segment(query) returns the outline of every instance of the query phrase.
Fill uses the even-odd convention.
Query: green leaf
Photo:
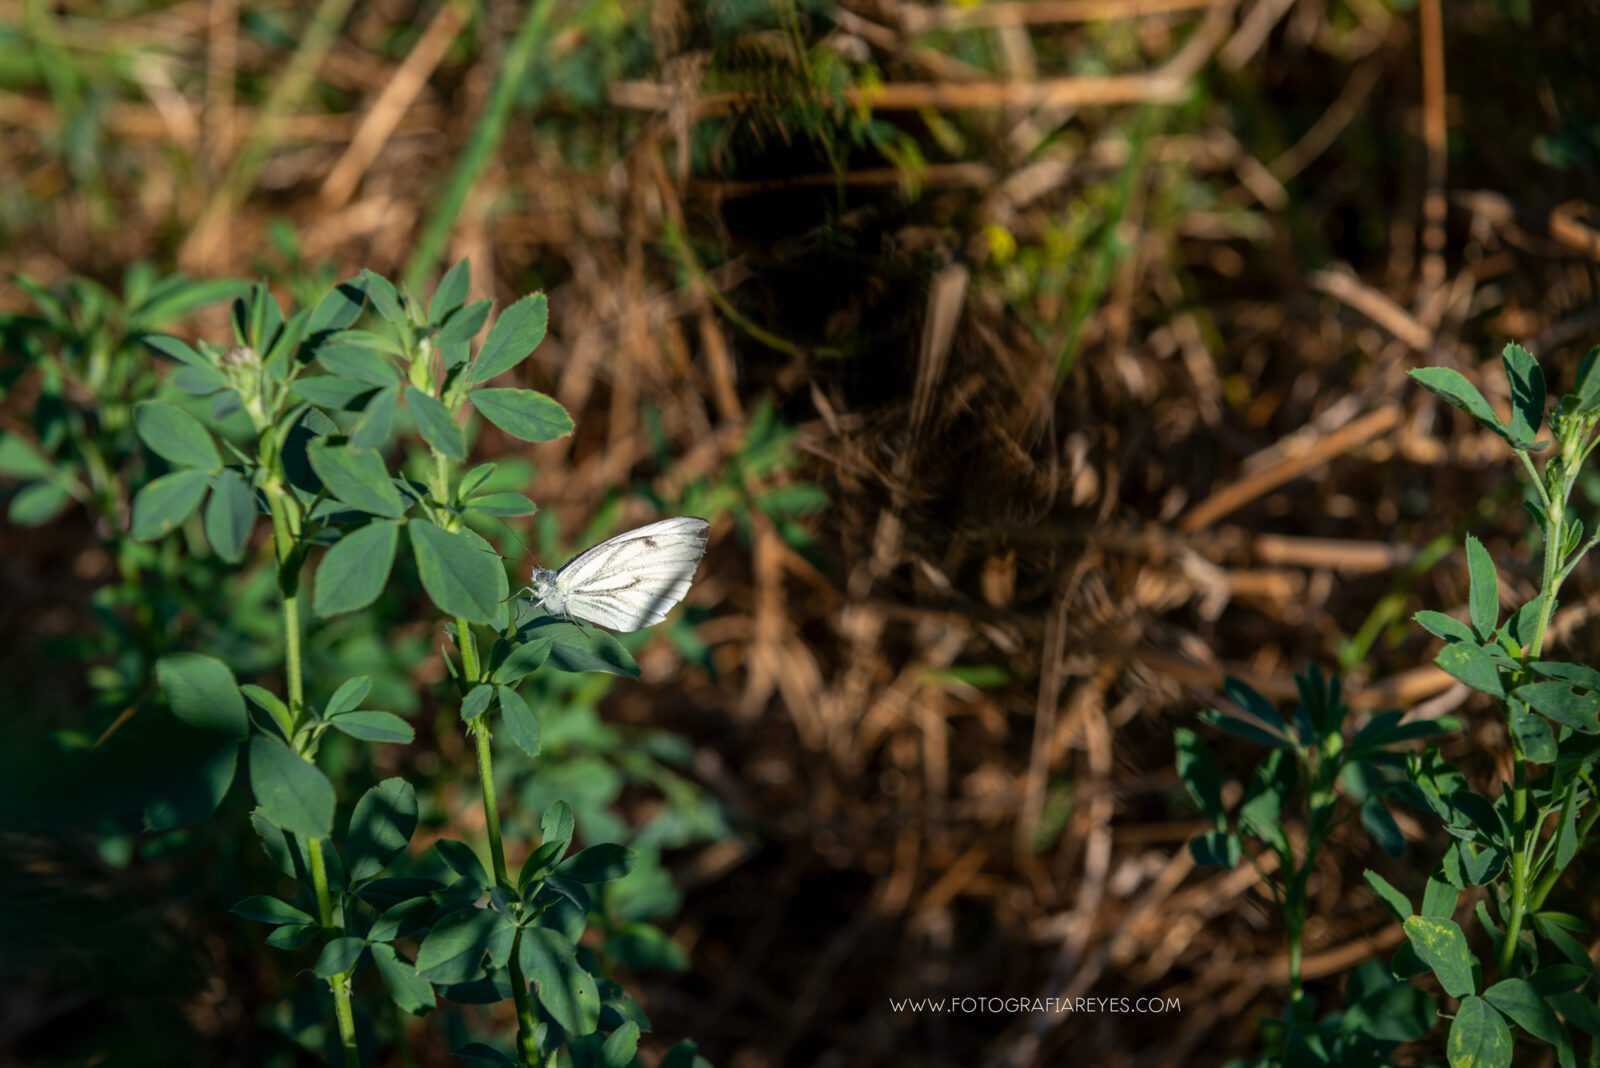
[[[469,393],[469,398],[477,411],[492,424],[514,437],[531,442],[543,442],[563,438],[573,430],[573,422],[563,406],[551,397],[533,390],[506,388],[479,388]]]
[[[460,499],[467,500],[491,479],[500,465],[493,462],[487,462],[475,466],[469,470],[462,476],[458,488]]]
[[[639,671],[638,665],[624,647],[608,633],[546,618],[525,629],[524,633],[530,641],[548,641],[550,645],[549,665],[559,670],[573,673],[600,672],[637,678]]]
[[[398,744],[410,744],[415,738],[414,728],[402,718],[387,711],[365,709],[340,714],[329,719],[329,725],[349,736],[365,741]]]
[[[376,392],[370,384],[331,375],[311,375],[297,378],[290,384],[290,392],[295,396],[323,408],[337,411],[356,410],[355,402]]]
[[[367,937],[371,942],[393,942],[396,938],[425,932],[431,923],[437,904],[431,897],[420,896],[400,901],[383,911],[368,930]]]
[[[145,485],[138,493],[133,501],[132,536],[137,541],[152,541],[164,536],[179,526],[198,508],[210,483],[210,474],[205,470],[187,469],[167,474]]]
[[[545,879],[552,873],[559,862],[567,843],[560,841],[547,841],[538,846],[526,859],[518,878],[518,895],[527,898],[533,885]]]
[[[470,722],[481,716],[489,707],[494,697],[494,688],[491,684],[481,683],[474,686],[463,699],[461,711],[462,720]]]
[[[31,480],[49,477],[55,472],[50,461],[25,440],[16,434],[0,431],[0,474],[17,479]]]
[[[399,386],[391,386],[373,394],[351,431],[349,444],[361,448],[379,449],[386,444],[391,434],[395,413],[398,407]]]
[[[193,396],[210,396],[228,387],[227,378],[219,371],[212,368],[186,367],[178,369],[170,378],[171,383],[178,389]]]
[[[358,801],[352,814],[346,841],[346,851],[350,857],[349,873],[352,880],[366,880],[380,873],[391,858],[406,847],[417,825],[418,807],[414,788],[402,778],[392,777],[369,789]]]
[[[332,830],[335,801],[333,786],[319,769],[302,758],[281,741],[263,734],[257,734],[251,739],[249,751],[249,768],[252,787],[262,813],[275,824],[284,830],[314,838],[326,837]]]
[[[1577,399],[1577,413],[1590,413],[1600,407],[1600,346],[1594,346],[1581,358],[1576,376],[1573,394]]]
[[[325,554],[317,570],[313,602],[315,613],[322,618],[363,608],[374,602],[386,586],[397,549],[400,524],[392,520],[374,519],[365,525],[344,535]]]
[[[8,519],[20,526],[41,526],[58,516],[72,501],[71,494],[61,486],[51,482],[37,482],[23,488],[11,501],[8,511]]]
[[[487,381],[511,369],[533,352],[546,336],[548,318],[548,303],[544,294],[538,293],[523,297],[499,315],[467,374],[466,383],[473,385]]]
[[[419,976],[413,964],[400,957],[392,945],[377,943],[370,946],[375,965],[394,1003],[405,1013],[423,1017],[436,1006],[435,995],[431,984]]]
[[[1573,804],[1565,806],[1565,812],[1557,831],[1556,871],[1563,871],[1575,857],[1582,842],[1578,827],[1579,805]]]
[[[1532,714],[1524,702],[1515,698],[1507,702],[1507,720],[1510,731],[1514,735],[1525,758],[1534,764],[1548,764],[1556,761],[1558,754],[1556,739],[1548,721]]]
[[[1496,662],[1481,647],[1465,642],[1454,642],[1443,647],[1435,658],[1435,664],[1453,677],[1472,688],[1499,698],[1505,697]]]
[[[1447,1039],[1447,1055],[1450,1068],[1508,1068],[1512,1063],[1512,1038],[1508,1027],[1498,1011],[1480,997],[1466,997],[1459,1006]]]
[[[631,870],[636,861],[636,851],[615,843],[601,843],[582,850],[559,867],[558,874],[583,884],[594,884],[621,879]]]
[[[252,684],[245,684],[240,687],[240,691],[248,700],[270,716],[285,732],[286,737],[292,731],[291,724],[292,719],[287,705],[274,694],[262,687]]]
[[[1222,777],[1210,750],[1195,732],[1186,727],[1179,727],[1173,733],[1173,744],[1178,752],[1178,776],[1202,811],[1214,820],[1222,819]]]
[[[1594,967],[1585,944],[1573,937],[1573,933],[1584,934],[1584,924],[1575,917],[1546,911],[1533,914],[1533,922],[1539,934],[1556,947],[1569,961],[1592,971]]]
[[[575,813],[571,805],[562,800],[557,800],[542,813],[540,823],[541,839],[544,843],[559,842],[564,850],[571,841],[575,832]]]
[[[274,897],[262,895],[250,897],[235,904],[230,910],[234,914],[251,921],[272,925],[297,924],[313,924],[317,921],[309,914],[293,905]]]
[[[541,732],[538,717],[516,691],[505,685],[496,687],[502,716],[502,723],[507,734],[514,744],[531,758],[539,757]]]
[[[370,692],[372,683],[368,676],[363,675],[351,678],[340,685],[326,703],[323,711],[324,717],[333,717],[357,708]]]
[[[320,299],[313,309],[306,324],[308,338],[320,344],[330,332],[341,330],[350,326],[359,318],[366,298],[361,287],[361,279],[359,275],[335,285]]]
[[[335,498],[357,510],[388,518],[398,518],[404,514],[407,505],[394,486],[381,456],[374,450],[348,445],[337,445],[319,439],[308,447],[307,452],[312,468]]]
[[[530,499],[524,495],[512,492],[497,492],[483,495],[467,502],[467,507],[498,518],[509,518],[534,515],[538,510],[537,505]]]
[[[1473,972],[1474,959],[1461,928],[1451,920],[1414,915],[1404,920],[1404,929],[1409,942],[1420,959],[1430,967],[1447,993],[1456,998],[1462,998],[1475,992]]]
[[[1377,895],[1395,911],[1398,918],[1404,920],[1414,913],[1408,898],[1403,893],[1374,871],[1369,869],[1364,872],[1364,878]]]
[[[212,477],[212,492],[205,511],[205,527],[207,539],[220,557],[232,564],[242,561],[258,511],[254,491],[244,477],[234,468],[225,468]]]
[[[463,304],[470,290],[470,261],[463,258],[452,266],[440,280],[431,299],[428,311],[430,324],[438,325]]]
[[[640,1032],[638,1026],[630,1021],[626,1021],[608,1036],[600,1050],[600,1059],[605,1068],[627,1068],[633,1062],[636,1055]]]
[[[243,698],[231,670],[221,660],[195,653],[175,653],[161,658],[155,667],[158,683],[174,715],[192,726],[242,740],[248,732],[249,719]]]
[[[1401,723],[1404,714],[1397,710],[1384,710],[1374,714],[1349,742],[1347,750],[1351,758],[1404,742],[1451,732],[1460,725],[1449,716],[1436,719],[1418,719]]]
[[[697,1047],[693,1041],[683,1040],[675,1045],[667,1052],[659,1063],[657,1068],[711,1068],[710,1062],[698,1055]]]
[[[468,907],[443,916],[422,940],[415,965],[418,975],[436,984],[447,984],[465,982],[478,978],[483,972],[483,959],[488,953],[501,917],[491,910]]]
[[[435,842],[434,847],[446,864],[459,875],[475,882],[482,886],[493,886],[494,882],[473,849],[463,842],[441,838]]]
[[[492,301],[486,299],[474,302],[459,309],[446,317],[437,337],[441,347],[456,345],[465,345],[471,338],[475,337],[487,319],[492,306]]]
[[[543,665],[548,658],[552,643],[548,641],[536,639],[516,646],[494,670],[491,678],[497,683],[514,685]]]
[[[1549,678],[1559,679],[1589,690],[1600,690],[1600,672],[1587,666],[1573,663],[1556,661],[1536,661],[1530,665],[1538,673]]]
[[[569,1034],[579,1036],[593,1033],[597,1028],[600,1009],[600,998],[594,979],[578,964],[573,944],[558,932],[544,927],[530,927],[523,932],[520,959],[524,972],[530,979],[542,1007]]]
[[[1495,565],[1488,551],[1476,537],[1468,534],[1465,541],[1470,581],[1469,606],[1473,626],[1482,641],[1490,640],[1497,626],[1499,606],[1498,581]]]
[[[424,519],[412,519],[409,524],[412,546],[422,583],[435,605],[447,616],[462,616],[470,621],[493,624],[499,618],[509,590],[505,572],[494,547],[469,530],[447,531]]]
[[[1227,715],[1216,709],[1208,709],[1201,712],[1199,717],[1201,721],[1241,738],[1277,749],[1288,749],[1292,744],[1286,739],[1250,722],[1237,717]]]
[[[1433,635],[1447,641],[1463,641],[1475,644],[1477,639],[1471,627],[1443,613],[1425,610],[1414,613],[1413,620]]]
[[[1496,983],[1485,991],[1483,998],[1531,1035],[1552,1045],[1559,1045],[1563,1037],[1559,1022],[1546,1004],[1542,996],[1527,979],[1509,978]]]
[[[383,277],[370,270],[363,270],[358,277],[359,283],[380,316],[389,322],[398,323],[406,323],[406,316],[398,293],[393,284]]]
[[[175,275],[153,286],[140,303],[129,313],[129,330],[146,329],[170,322],[199,307],[233,298],[245,291],[245,282],[233,279],[192,280],[182,275]]]
[[[1360,813],[1362,824],[1374,841],[1390,856],[1397,857],[1405,852],[1405,839],[1393,816],[1377,794],[1373,794],[1368,796],[1361,806]]]
[[[412,386],[407,386],[406,397],[421,436],[429,446],[452,460],[461,461],[466,458],[466,446],[461,427],[455,422],[447,408],[437,399]]]
[[[1433,919],[1448,920],[1452,918],[1459,900],[1460,890],[1446,881],[1430,877],[1426,884],[1421,912],[1422,916]]]
[[[1531,442],[1513,438],[1508,428],[1502,424],[1487,401],[1473,384],[1457,371],[1439,366],[1411,370],[1410,376],[1445,401],[1469,414],[1516,447],[1527,447]]]
[[[1502,360],[1510,384],[1512,405],[1510,428],[1512,437],[1531,441],[1535,438],[1542,424],[1546,399],[1546,385],[1541,368],[1531,353],[1518,344],[1510,343],[1503,348]]]
[[[293,924],[280,927],[270,933],[266,939],[266,944],[276,949],[287,951],[299,950],[323,933],[323,929],[317,924]]]
[[[1188,848],[1196,864],[1204,866],[1212,865],[1231,869],[1237,865],[1241,858],[1241,845],[1237,835],[1219,829],[1196,837],[1189,842]]]
[[[324,947],[313,968],[314,973],[321,978],[327,979],[352,970],[367,947],[367,943],[361,938],[347,936],[332,939]]]
[[[285,834],[283,830],[272,822],[259,810],[252,811],[250,818],[251,826],[261,840],[263,851],[273,862],[284,876],[305,882],[309,877],[308,862],[302,851],[301,842],[292,835]]]
[[[204,370],[215,370],[212,363],[181,339],[167,335],[146,335],[141,339],[150,347],[176,361],[192,368]]]
[[[153,452],[177,466],[213,471],[221,466],[221,459],[210,434],[200,422],[183,410],[164,402],[146,401],[136,406],[135,421],[138,436]]]
[[[1563,680],[1522,685],[1514,691],[1514,695],[1540,713],[1563,725],[1588,734],[1600,733],[1600,693],[1578,694],[1570,683]]]
[[[1592,999],[1576,991],[1562,991],[1546,995],[1546,1002],[1559,1013],[1571,1025],[1596,1038],[1600,1038],[1600,1009]]]

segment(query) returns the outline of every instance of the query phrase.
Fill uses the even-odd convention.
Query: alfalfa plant
[[[147,401],[135,414],[139,436],[172,470],[142,487],[132,503],[134,536],[153,540],[191,526],[204,501],[204,535],[225,559],[243,558],[260,514],[270,522],[284,639],[284,693],[237,683],[231,669],[215,658],[183,653],[161,661],[162,689],[175,715],[217,740],[202,790],[213,808],[226,793],[243,749],[257,806],[252,822],[282,874],[297,885],[291,899],[259,894],[235,906],[239,915],[275,926],[268,945],[305,954],[333,1003],[337,1056],[349,1067],[363,1062],[353,987],[369,962],[395,1006],[421,1016],[439,997],[470,1004],[514,1001],[518,1031],[513,1053],[476,1041],[457,1051],[465,1061],[495,1064],[630,1064],[648,1021],[580,940],[589,919],[590,888],[627,874],[630,851],[604,842],[569,854],[578,830],[570,806],[555,802],[541,815],[541,838],[514,877],[501,839],[490,725],[531,760],[540,752],[540,724],[518,689],[537,670],[637,674],[631,655],[604,632],[529,617],[526,604],[513,605],[503,559],[470,525],[535,511],[525,495],[486,489],[493,465],[468,468],[464,417],[474,411],[516,439],[545,442],[569,433],[573,423],[558,402],[534,390],[489,385],[528,357],[546,333],[544,296],[528,296],[502,312],[474,352],[491,302],[466,303],[469,280],[464,262],[446,274],[426,306],[367,271],[287,319],[263,286],[234,305],[232,344],[191,346],[173,337],[153,337],[148,343],[179,363],[185,389],[212,398],[215,413],[242,410],[254,435],[247,443],[218,442],[203,423],[177,405]],[[367,677],[318,680],[332,695],[320,704],[308,701],[303,644],[305,572],[316,561],[311,610],[321,618],[366,608],[388,584],[402,538],[407,541],[423,588],[449,625],[454,698],[477,754],[490,864],[464,842],[440,841],[432,873],[422,875],[405,850],[419,818],[416,790],[401,778],[388,778],[359,798],[339,834],[339,799],[317,756],[333,734],[368,743],[409,744],[414,732],[405,719],[363,705],[371,687]],[[423,439],[429,460],[417,469],[392,472],[384,450],[405,415]],[[690,1064],[694,1048],[682,1044],[669,1057]]]
[[[1382,1065],[1400,1042],[1425,1035],[1432,1012],[1432,1001],[1374,966],[1356,972],[1346,993],[1346,1010],[1317,1019],[1315,1003],[1302,985],[1303,937],[1309,914],[1308,886],[1327,840],[1339,823],[1357,813],[1369,835],[1389,853],[1399,856],[1406,845],[1387,803],[1399,789],[1404,758],[1393,748],[1452,726],[1446,722],[1403,722],[1400,711],[1381,711],[1354,730],[1338,677],[1326,677],[1314,665],[1296,679],[1300,699],[1291,713],[1280,714],[1273,702],[1239,679],[1228,678],[1223,689],[1249,718],[1209,710],[1202,717],[1208,724],[1269,749],[1248,776],[1236,809],[1224,802],[1224,780],[1218,764],[1196,731],[1186,727],[1175,731],[1178,774],[1214,829],[1189,843],[1197,863],[1234,867],[1247,855],[1271,890],[1282,917],[1287,943],[1289,999],[1282,1018],[1266,1029],[1265,1055],[1257,1065],[1292,1064]]]
[[[1571,495],[1600,438],[1600,350],[1592,350],[1578,368],[1574,388],[1549,407],[1543,370],[1526,348],[1506,345],[1501,360],[1510,385],[1511,411],[1505,420],[1458,371],[1435,367],[1411,372],[1418,382],[1505,440],[1529,478],[1523,500],[1542,545],[1538,588],[1531,598],[1505,613],[1497,567],[1485,544],[1469,535],[1464,542],[1470,582],[1466,620],[1432,610],[1417,613],[1416,623],[1445,643],[1434,662],[1451,676],[1499,704],[1511,750],[1512,780],[1481,794],[1435,750],[1412,758],[1408,770],[1415,797],[1453,839],[1427,883],[1419,911],[1408,896],[1371,871],[1366,878],[1402,920],[1407,940],[1391,966],[1399,978],[1432,972],[1446,996],[1454,1000],[1445,1051],[1452,1068],[1501,1068],[1526,1059],[1515,1055],[1514,1029],[1553,1048],[1559,1064],[1576,1064],[1573,1029],[1590,1035],[1589,1064],[1600,1063],[1600,1014],[1594,1002],[1597,984],[1584,920],[1548,906],[1569,867],[1585,846],[1599,813],[1593,767],[1600,754],[1600,671],[1589,665],[1549,658],[1546,649],[1562,586],[1599,538],[1586,536]],[[1475,938],[1454,918],[1459,895],[1474,896]]]

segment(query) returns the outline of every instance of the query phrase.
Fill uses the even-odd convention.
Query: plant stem
[[[1530,898],[1530,837],[1538,831],[1528,826],[1528,797],[1527,766],[1519,747],[1514,744],[1514,777],[1512,795],[1512,848],[1511,897],[1504,938],[1498,960],[1501,975],[1510,972]],[[1559,570],[1564,534],[1564,509],[1574,478],[1567,473],[1547,495],[1544,555],[1538,615],[1526,659],[1533,660],[1540,656],[1561,581]]]
[[[468,728],[475,740],[487,834],[489,841],[494,876],[498,885],[510,887],[511,883],[505,858],[493,773],[490,743],[491,733],[488,727],[480,721]]]
[[[300,620],[298,606],[299,574],[303,559],[297,546],[298,519],[281,489],[269,489],[268,496],[274,535],[285,639],[285,674],[291,722],[287,725],[291,738],[304,712],[304,686]],[[328,978],[328,983],[333,999],[345,1068],[361,1068],[351,999],[349,971]],[[339,924],[331,895],[321,838],[307,838],[306,844],[321,927],[333,929]],[[301,756],[314,763],[306,751]]]
[[[282,607],[285,642],[285,670],[290,712],[294,723],[298,723],[304,707],[301,632],[298,607],[298,585],[301,560],[296,547],[296,524],[282,490],[268,490],[268,496],[273,529]]]
[[[1516,757],[1512,803],[1513,847],[1510,909],[1498,962],[1499,972],[1503,976],[1510,972],[1528,902],[1528,855],[1520,839],[1527,833],[1526,820],[1528,789],[1526,781],[1526,766],[1519,753]]]
[[[1564,871],[1565,865],[1554,865],[1545,872],[1536,885],[1530,899],[1530,908],[1536,911],[1542,907],[1546,898]],[[1576,838],[1580,844],[1586,840],[1596,821],[1600,816],[1600,805],[1592,804],[1578,826]],[[1568,794],[1563,807],[1562,820],[1563,826],[1566,818],[1566,807],[1574,802],[1575,787]]]
[[[481,716],[467,727],[474,739],[486,828],[494,877],[498,885],[512,891],[516,890],[506,862],[492,763],[491,733],[486,716]],[[528,985],[519,960],[521,930],[514,937],[508,968],[518,1023],[518,1054],[522,1065],[534,1068],[539,1064],[538,1042],[535,1036],[536,1020],[527,994]],[[458,616],[455,621],[465,677],[470,684],[480,681],[481,665],[469,621]]]
[[[469,732],[474,736],[485,818],[495,879],[498,885],[509,889],[513,887],[505,857],[492,766],[491,731],[481,716],[469,726]],[[521,936],[520,930],[515,937],[508,966],[518,1022],[518,1050],[521,1063],[531,1068],[538,1064],[535,1031],[536,1022],[527,995],[527,982],[520,966],[519,956]],[[465,622],[458,620],[458,626],[465,627]]]
[[[360,1068],[359,1050],[356,1038],[348,972],[342,972],[327,980],[333,997],[345,1068]],[[334,928],[336,920],[320,838],[308,838],[307,842],[313,885],[319,912],[319,921],[324,928]]]

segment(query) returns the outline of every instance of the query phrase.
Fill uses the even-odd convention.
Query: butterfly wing
[[[558,571],[554,582],[568,615],[620,633],[629,633],[660,622],[688,591],[707,542],[708,522],[694,517],[674,517],[633,530],[599,543],[571,560]]]

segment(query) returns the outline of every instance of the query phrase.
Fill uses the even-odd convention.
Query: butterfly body
[[[707,543],[708,522],[694,517],[674,517],[617,535],[579,554],[559,569],[534,568],[530,577],[529,596],[553,616],[593,624],[625,634],[660,622],[687,593]]]

